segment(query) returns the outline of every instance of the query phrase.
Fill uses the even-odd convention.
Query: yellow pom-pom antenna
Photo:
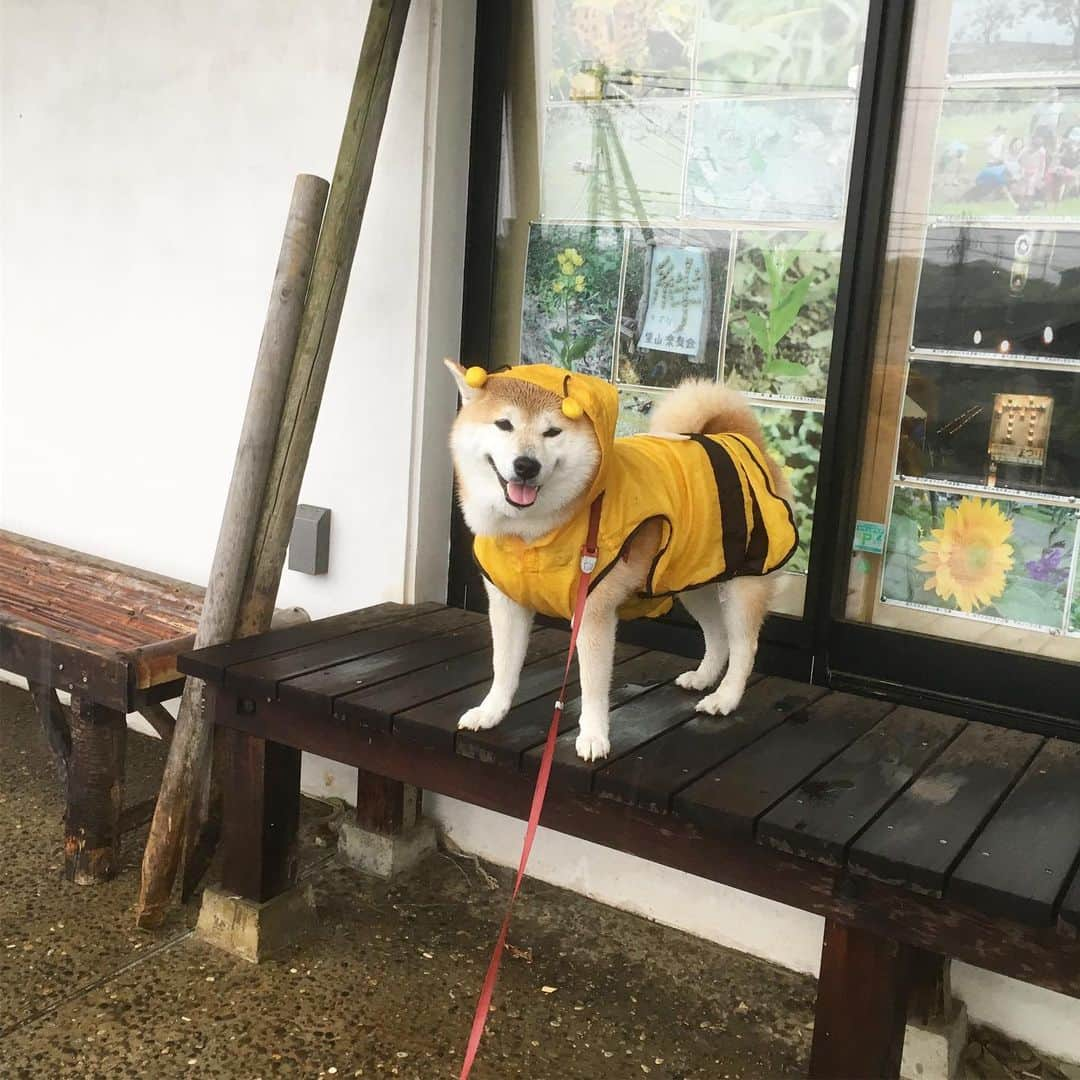
[[[468,386],[475,389],[483,388],[488,378],[488,372],[483,368],[479,366],[472,366],[467,369],[465,373],[465,381]]]
[[[572,420],[580,419],[585,412],[581,404],[573,398],[568,397],[563,400],[561,408],[563,415]]]

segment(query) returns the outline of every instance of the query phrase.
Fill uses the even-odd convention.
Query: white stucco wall
[[[330,176],[364,25],[366,0],[230,0],[133,4],[112,0],[1,0],[0,125],[0,526],[199,582],[208,572],[293,176],[302,170]],[[322,579],[286,572],[280,598],[320,616],[386,599],[442,598],[445,584],[450,488],[445,438],[455,402],[438,360],[458,346],[472,44],[471,0],[414,0],[380,156],[302,499],[333,508],[331,572]],[[536,876],[805,972],[816,972],[822,925],[815,917],[542,830],[530,869]],[[975,1016],[1080,1061],[1080,1007],[1074,1002],[958,965],[956,984]],[[522,825],[431,795],[426,805],[460,844],[500,863],[515,864]],[[349,769],[308,759],[305,786],[347,795],[353,783]]]

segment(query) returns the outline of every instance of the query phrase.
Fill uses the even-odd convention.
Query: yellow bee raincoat
[[[598,562],[590,587],[602,580],[642,524],[658,518],[662,524],[662,542],[643,590],[619,609],[620,618],[656,617],[669,610],[677,592],[743,575],[763,575],[778,569],[794,554],[799,540],[791,508],[775,491],[762,451],[743,435],[694,435],[681,439],[646,434],[615,439],[619,394],[609,382],[546,365],[522,365],[488,377],[522,379],[570,400],[563,408],[570,416],[582,412],[594,426],[603,457],[596,479],[579,513],[561,527],[531,544],[511,536],[477,536],[473,552],[482,572],[500,591],[524,606],[553,617],[571,618],[592,501],[603,493]]]

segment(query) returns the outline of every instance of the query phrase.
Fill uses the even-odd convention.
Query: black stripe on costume
[[[744,478],[746,489],[751,495],[753,525],[744,560],[743,566],[740,570],[739,574],[763,576],[765,572],[765,566],[769,549],[769,538],[760,506],[753,488],[743,466],[739,463],[737,467]]]
[[[720,444],[700,434],[692,434],[691,439],[700,445],[708,456],[714,475],[718,494],[721,519],[724,560],[724,578],[742,573],[747,554],[748,542],[744,506],[744,490],[743,481],[736,464]],[[756,500],[751,489],[749,493],[755,509],[755,523],[761,516],[756,505]]]
[[[773,484],[772,476],[769,470],[760,464],[753,450],[758,449],[762,454],[767,453],[743,435],[732,433],[733,437],[737,439],[747,448],[751,460],[762,476],[767,492],[784,506],[792,530],[793,540],[789,550],[770,571],[771,572],[781,568],[792,558],[798,549],[799,543],[799,532],[791,503],[778,494]]]

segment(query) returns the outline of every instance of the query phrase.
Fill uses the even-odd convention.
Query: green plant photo
[[[726,382],[739,389],[768,396],[825,399],[839,269],[839,236],[823,233],[741,233],[734,265],[731,306],[723,375]]]

